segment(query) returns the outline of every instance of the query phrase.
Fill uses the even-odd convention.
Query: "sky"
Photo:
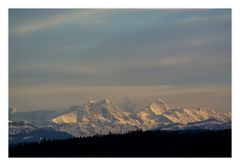
[[[151,9],[145,10],[121,9],[20,9],[9,9],[9,106],[17,108],[21,111],[30,111],[40,109],[62,110],[74,105],[79,105],[91,100],[97,100],[108,98],[121,105],[125,97],[141,107],[159,98],[163,99],[172,106],[213,108],[217,111],[231,111],[231,9],[197,9],[193,10],[177,9]]]

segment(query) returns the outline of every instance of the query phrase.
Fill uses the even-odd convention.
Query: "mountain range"
[[[82,105],[76,105],[61,113],[52,112],[49,114],[45,112],[32,115],[32,118],[38,119],[36,124],[33,119],[33,124],[45,126],[59,132],[67,133],[76,137],[84,137],[96,135],[105,135],[111,133],[125,133],[141,129],[142,130],[193,130],[197,129],[214,130],[219,130],[229,128],[231,128],[231,112],[218,112],[211,109],[195,108],[197,109],[189,108],[178,108],[172,107],[162,100],[159,100],[152,102],[144,108],[135,112],[126,111],[119,107],[108,99],[97,101],[92,100]],[[14,115],[17,120],[16,112],[10,112],[10,120]],[[43,123],[42,125],[40,119],[34,116],[40,115]],[[23,117],[22,120],[26,120]]]

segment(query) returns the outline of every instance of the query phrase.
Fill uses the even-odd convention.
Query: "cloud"
[[[213,106],[220,110],[229,109],[231,77],[231,10],[129,10],[34,10],[13,10],[10,13],[9,59],[10,103],[24,109],[53,107],[58,105],[62,107],[73,104],[81,103],[90,99],[109,98],[119,101],[121,97],[127,97],[140,103],[145,103],[159,96],[163,96],[169,102],[177,105],[194,106],[200,105],[207,106]]]
[[[108,68],[112,68],[114,72],[114,70],[129,70],[134,69],[149,68],[153,68],[160,67],[158,68],[165,67],[170,67],[183,64],[190,63],[196,58],[192,56],[182,55],[175,55],[173,56],[169,56],[161,57],[161,56],[153,58],[152,57],[146,58],[148,57],[138,57],[140,58],[134,57],[130,57],[126,59],[117,58],[115,59],[107,59],[102,62],[99,62],[95,67],[99,66],[100,67],[103,69],[105,68],[105,72]]]
[[[212,56],[202,57],[178,55],[177,56],[173,56],[154,58],[134,58],[130,57],[126,59],[107,59],[99,60],[96,62],[85,60],[73,62],[69,62],[53,64],[52,63],[28,65],[24,66],[13,66],[18,70],[10,70],[10,85],[25,84],[30,86],[33,84],[45,84],[50,82],[55,83],[61,82],[67,84],[76,82],[80,85],[89,85],[93,86],[102,85],[146,85],[163,85],[167,84],[172,85],[217,84],[228,84],[231,79],[231,61],[230,57],[214,57]]]
[[[49,16],[40,18],[40,19],[30,21],[22,23],[15,27],[11,27],[10,32],[11,33],[17,35],[25,35],[33,33],[39,31],[47,29],[56,27],[66,23],[80,22],[95,23],[99,22],[95,17],[103,11],[100,10],[70,10],[67,12],[63,12],[60,14],[50,14]],[[88,21],[91,20],[91,22]]]

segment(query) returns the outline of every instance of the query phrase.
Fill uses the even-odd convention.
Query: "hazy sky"
[[[138,104],[143,105],[159,97],[165,100],[171,105],[190,107],[210,107],[220,111],[230,111],[231,97],[231,10],[227,9],[215,10],[97,10],[38,10],[9,9],[9,70],[10,92],[9,97],[10,107],[15,107],[23,111],[28,111],[38,109],[63,109],[75,104],[81,104],[92,99],[99,100],[107,97],[117,103],[121,103],[123,97],[127,97]]]

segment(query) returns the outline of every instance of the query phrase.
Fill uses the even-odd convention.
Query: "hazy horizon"
[[[128,98],[139,106],[144,105],[159,98],[163,99],[170,105],[182,107],[199,107],[212,108],[218,111],[231,111],[231,9],[171,10],[129,10],[122,10],[58,9],[9,9],[9,106],[17,108],[21,111],[28,111],[40,109],[50,109],[57,110],[65,109],[72,105],[79,105],[91,100],[97,100],[108,98],[121,105],[123,98]]]

